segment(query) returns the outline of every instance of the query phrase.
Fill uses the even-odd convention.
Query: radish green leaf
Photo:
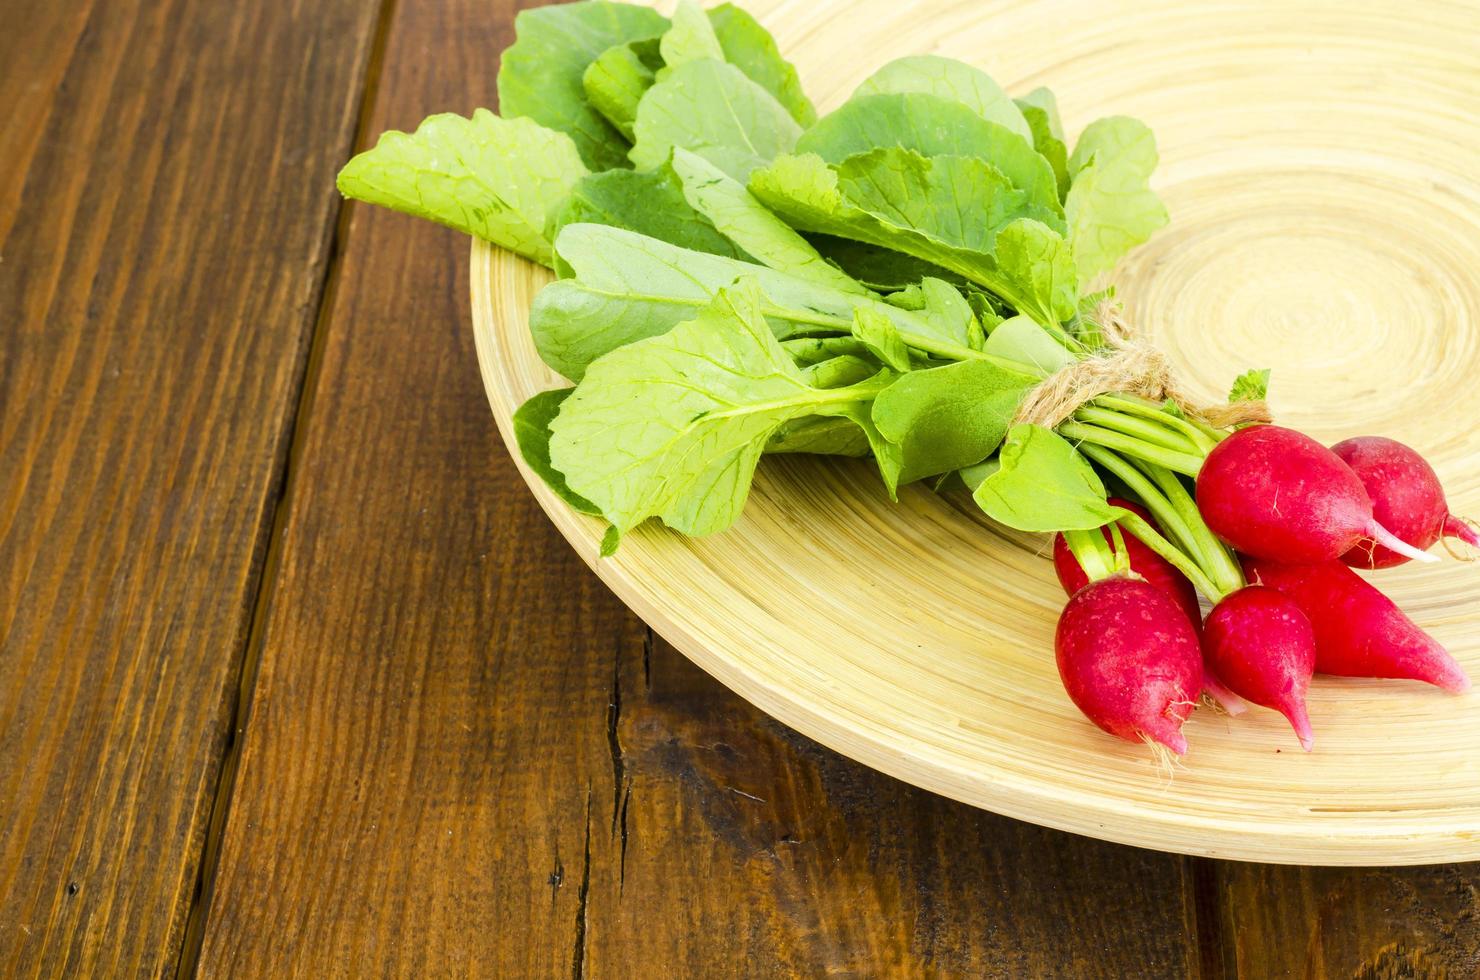
[[[654,82],[656,73],[664,65],[659,52],[659,38],[650,38],[611,47],[601,54],[586,69],[581,80],[587,101],[629,142],[633,139],[633,127],[640,98]]]
[[[743,185],[706,160],[680,147],[674,147],[671,167],[678,176],[688,203],[734,243],[762,264],[845,292],[868,293],[866,288],[823,259],[811,244],[757,200]]]
[[[640,101],[634,126],[635,142],[629,157],[638,168],[652,168],[665,163],[675,145],[692,151],[736,179],[744,181],[752,170],[791,150],[800,134],[800,126],[772,95],[736,67],[714,59],[700,59],[666,70]]]
[[[1158,159],[1154,136],[1144,124],[1128,117],[1110,117],[1093,122],[1080,137],[1068,165],[1072,181],[1064,204],[1081,285],[1113,267],[1126,252],[1144,241],[1168,222],[1166,208],[1148,184]]]
[[[575,509],[585,514],[600,515],[596,505],[570,490],[563,475],[551,465],[549,445],[550,437],[549,426],[565,400],[575,389],[567,388],[541,392],[526,400],[515,412],[512,419],[516,444],[524,461],[558,496]]]
[[[1017,425],[1012,428],[999,454],[999,469],[984,478],[973,494],[975,501],[990,518],[1017,530],[1035,532],[1094,529],[1114,520],[1115,512],[1106,501],[1106,489],[1093,467],[1069,442],[1050,429],[1034,425]]]
[[[551,424],[550,457],[573,491],[592,501],[621,533],[654,516],[690,536],[712,533],[728,528],[742,509],[759,455],[782,423],[801,416],[837,414],[850,406],[869,403],[883,384],[876,381],[841,389],[821,390],[810,387],[773,336],[763,315],[759,290],[750,282],[722,291],[700,315],[662,335],[633,343],[597,360]]]
[[[668,28],[668,20],[651,8],[602,0],[585,1],[521,11],[514,22],[518,40],[503,53],[497,79],[500,111],[507,118],[525,117],[570,136],[586,165],[597,171],[626,166],[627,141],[587,100],[582,78],[589,65],[611,47],[660,35]]]
[[[470,119],[448,113],[429,116],[413,134],[391,131],[382,134],[376,146],[355,156],[341,169],[337,181],[340,192],[349,197],[426,218],[489,241],[548,266],[552,261],[551,243],[556,215],[572,189],[588,173],[570,138],[525,119],[503,119],[484,109],[477,109]]]

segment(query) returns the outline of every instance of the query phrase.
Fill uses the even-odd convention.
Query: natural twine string
[[[1014,424],[1037,424],[1051,429],[1070,418],[1081,406],[1101,396],[1114,393],[1132,394],[1155,401],[1172,401],[1185,415],[1195,416],[1217,429],[1273,419],[1264,400],[1241,401],[1212,406],[1198,405],[1175,381],[1171,364],[1161,351],[1135,339],[1117,304],[1103,302],[1095,315],[1108,351],[1068,364],[1028,392],[1014,419]]]

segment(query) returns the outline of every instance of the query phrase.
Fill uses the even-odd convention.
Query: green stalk
[[[1116,563],[1117,572],[1126,572],[1130,570],[1129,556],[1121,530],[1118,524],[1112,522],[1109,526]]]
[[[1081,421],[1097,425],[1179,452],[1203,455],[1206,451],[1183,433],[1136,416],[1090,405],[1084,405],[1076,411],[1075,418]]]
[[[1206,426],[1201,427],[1189,419],[1172,415],[1159,404],[1130,395],[1107,395],[1096,399],[1094,404],[1157,422],[1184,434],[1204,456],[1217,445],[1217,436],[1208,434],[1218,432]]]
[[[1061,532],[1076,561],[1083,570],[1090,581],[1096,581],[1116,574],[1123,560],[1123,551],[1119,554],[1112,552],[1100,529],[1089,530],[1068,530]]]
[[[1078,448],[1084,455],[1120,479],[1151,511],[1155,518],[1199,566],[1207,563],[1207,556],[1202,554],[1198,541],[1184,516],[1140,470],[1116,454],[1095,445],[1083,444]]]
[[[934,356],[954,361],[971,360],[987,361],[1005,369],[1039,379],[1047,378],[1047,374],[1039,367],[931,337],[901,331],[900,336],[906,345]],[[851,335],[853,328],[851,319],[829,314],[812,312],[811,316],[793,309],[766,304],[762,309],[766,315],[779,317],[817,328],[817,332],[807,331],[797,336]]]
[[[1226,438],[1230,433],[1216,428],[1208,423],[1200,419],[1194,418],[1189,421],[1203,432],[1216,444]]]
[[[1207,526],[1198,509],[1195,500],[1177,476],[1164,468],[1138,461],[1134,464],[1155,483],[1178,513],[1183,517],[1196,540],[1195,548],[1203,556],[1202,564],[1212,578],[1228,593],[1246,585],[1242,572],[1229,549]]]
[[[732,418],[773,410],[800,407],[815,408],[820,410],[839,403],[870,401],[891,384],[895,378],[886,372],[881,372],[872,378],[853,385],[830,389],[808,389],[795,396],[765,402],[749,404],[709,413],[707,418]],[[817,414],[827,414],[824,410]]]
[[[1058,433],[1066,438],[1096,445],[1155,463],[1171,470],[1195,477],[1201,468],[1203,457],[1195,454],[1175,451],[1111,430],[1072,421],[1059,424]]]
[[[1046,373],[1039,367],[941,340],[901,331],[900,336],[907,346],[920,350],[935,356],[957,361],[970,360],[979,360],[992,363],[1007,370],[1042,380],[1047,377]]]
[[[1117,512],[1116,522],[1184,574],[1198,590],[1208,596],[1215,603],[1228,594],[1212,581],[1199,566],[1173,545],[1140,516],[1120,508],[1114,508]]]

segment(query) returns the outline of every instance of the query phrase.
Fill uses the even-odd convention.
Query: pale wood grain
[[[1322,4],[1263,3],[1232,8],[1067,1],[1022,7],[942,2],[928,7],[869,4],[756,5],[825,108],[888,57],[929,49],[982,64],[1016,92],[1047,82],[1057,88],[1071,131],[1104,113],[1138,114],[1157,130],[1165,160],[1158,179],[1172,210],[1172,227],[1135,255],[1117,277],[1133,318],[1182,365],[1192,388],[1212,398],[1246,365],[1276,367],[1275,406],[1282,418],[1322,436],[1383,430],[1420,446],[1440,470],[1458,510],[1480,510],[1480,461],[1467,420],[1480,408],[1480,285],[1470,271],[1480,263],[1480,180],[1471,164],[1480,139],[1463,121],[1480,96],[1471,56],[1480,33],[1472,12],[1442,2],[1345,10]],[[595,561],[599,523],[573,514],[535,481],[534,491],[562,532],[627,604],[709,672],[759,706],[827,745],[909,781],[1003,813],[1090,835],[1188,853],[1266,861],[1348,864],[1436,862],[1480,857],[1480,716],[1472,701],[1397,682],[1321,679],[1311,695],[1318,750],[1302,756],[1279,717],[1263,711],[1237,722],[1202,711],[1187,727],[1194,751],[1170,783],[1140,749],[1113,741],[1084,722],[1063,695],[1051,660],[1051,629],[1062,598],[1037,543],[995,532],[966,501],[911,488],[889,505],[867,466],[791,458],[765,462],[743,520],[725,535],[693,542],[654,527],[633,536],[614,560]],[[545,273],[484,245],[474,245],[472,283],[479,354],[495,415],[507,438],[510,414],[525,396],[559,382],[536,358],[526,330],[528,304]],[[1474,671],[1480,670],[1480,578],[1453,563],[1387,573],[1384,587]]]

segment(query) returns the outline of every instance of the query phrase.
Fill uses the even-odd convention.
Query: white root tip
[[[1367,526],[1365,530],[1368,536],[1384,547],[1394,552],[1412,560],[1429,563],[1438,562],[1439,558],[1404,541],[1373,520]]]

